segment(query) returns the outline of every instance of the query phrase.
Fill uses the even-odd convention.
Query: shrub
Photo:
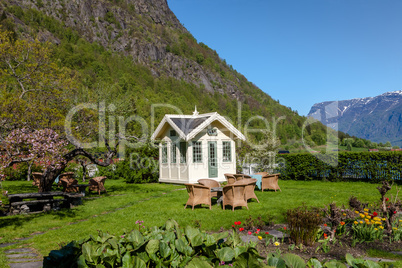
[[[15,164],[12,166],[5,169],[5,173],[7,180],[14,181],[16,181],[27,180],[28,170],[28,163],[18,163],[20,164]],[[42,172],[42,170],[39,166],[33,165],[32,164],[31,172]]]
[[[146,183],[157,182],[159,177],[158,166],[154,164],[152,160],[147,159],[142,161],[143,166],[137,166],[129,160],[123,160],[116,163],[107,167],[99,167],[99,173],[98,171],[99,176],[105,176],[109,179],[122,179],[128,183]]]
[[[113,165],[106,167],[99,167],[99,176],[106,176],[110,179],[124,179],[128,183],[144,183],[157,182],[159,178],[158,148],[150,143],[145,143],[140,147],[133,150],[127,150],[128,158],[117,162]]]
[[[288,223],[288,227],[290,238],[295,244],[313,245],[315,241],[320,228],[319,226],[322,220],[321,212],[318,208],[314,208],[308,209],[304,204],[303,206],[293,209],[288,210],[285,216]]]
[[[243,229],[248,230],[261,229],[266,226],[273,225],[273,217],[269,215],[261,216],[261,215],[255,218],[251,218],[253,217],[250,215],[249,216],[246,220],[245,218]]]

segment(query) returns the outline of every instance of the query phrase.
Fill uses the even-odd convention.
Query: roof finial
[[[195,111],[193,112],[193,116],[198,116],[199,114],[195,105]]]

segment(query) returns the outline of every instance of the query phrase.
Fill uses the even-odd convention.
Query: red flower
[[[392,212],[395,214],[398,212],[396,211]]]
[[[374,217],[378,215],[378,213],[377,212],[373,212],[373,215]]]
[[[328,234],[324,233],[324,237],[327,237],[327,235]]]
[[[286,227],[282,228],[285,230],[288,228]]]
[[[241,221],[238,221],[238,225],[241,225]]]
[[[264,233],[268,235],[269,233],[270,232],[266,232]]]
[[[257,232],[260,232],[260,229],[257,229]]]
[[[327,227],[327,224],[324,224],[325,227]]]
[[[231,226],[234,228],[234,225]]]
[[[389,200],[388,196],[385,200],[386,201],[388,202]]]
[[[242,231],[244,231],[244,228],[239,228],[240,233]]]
[[[248,231],[248,235],[251,235],[253,233],[250,231]]]

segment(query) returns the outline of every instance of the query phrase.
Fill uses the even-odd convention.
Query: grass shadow
[[[5,216],[0,218],[0,228],[11,226],[19,227],[26,223],[29,223],[30,221],[38,218],[42,216],[39,214],[32,214],[30,215],[25,215],[9,216]]]
[[[59,219],[61,219],[69,217],[75,217],[77,213],[73,210],[66,208],[64,208],[59,210],[34,214],[20,215],[13,215],[0,217],[0,228],[11,226],[19,227],[35,219],[37,219],[46,215],[52,215]]]

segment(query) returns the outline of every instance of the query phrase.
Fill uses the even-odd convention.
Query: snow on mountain
[[[354,136],[371,140],[375,142],[384,142],[389,141],[394,145],[402,146],[402,90],[391,92],[387,92],[381,95],[374,97],[357,98],[348,100],[336,101],[329,101],[318,103],[313,105],[308,115],[316,119],[329,126],[337,125],[339,130]]]

